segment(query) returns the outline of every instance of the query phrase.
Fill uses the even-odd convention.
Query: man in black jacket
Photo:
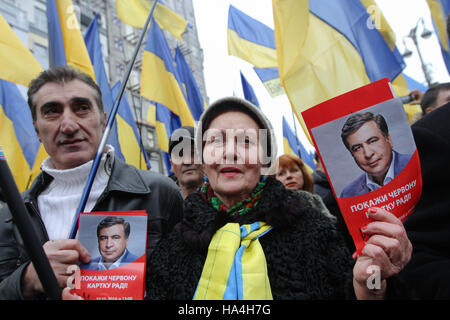
[[[43,72],[29,84],[28,99],[36,131],[49,156],[42,164],[42,172],[27,191],[22,195],[35,229],[61,287],[65,287],[69,276],[67,269],[69,265],[77,264],[81,261],[87,264],[91,257],[78,240],[68,239],[78,204],[104,130],[106,114],[104,114],[100,90],[92,78],[69,67],[56,67]],[[148,217],[148,229],[146,242],[148,257],[163,235],[172,229],[182,216],[182,195],[174,182],[168,178],[158,174],[137,169],[124,163],[114,155],[114,149],[107,144],[84,211],[115,211],[146,210]],[[0,211],[0,299],[24,299],[46,298],[42,286],[8,209],[5,205]]]
[[[426,115],[421,119],[412,125],[412,129],[420,159],[423,183],[422,196],[413,213],[404,222],[409,238],[413,245],[412,259],[402,272],[403,278],[416,288],[418,298],[431,299],[450,299],[450,197],[450,172],[449,168],[450,160],[450,102]]]

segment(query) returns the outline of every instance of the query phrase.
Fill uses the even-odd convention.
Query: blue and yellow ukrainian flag
[[[117,16],[125,23],[137,28],[143,28],[153,2],[148,0],[116,0],[116,6]],[[163,2],[159,0],[155,8],[154,14],[153,16],[160,27],[168,31],[179,40],[182,41],[182,35],[188,25],[187,21],[166,6]]]
[[[243,74],[241,70],[240,72],[241,82],[243,90],[244,98],[256,106],[260,107],[259,102],[253,89],[253,88],[247,80]]]
[[[17,85],[28,87],[30,81],[38,75],[42,70],[42,68],[11,28],[5,19],[0,14],[0,32],[2,35],[2,40],[0,46],[0,143],[7,159],[16,183],[20,191],[27,189],[40,170],[40,165],[43,159],[47,157],[45,150],[41,145],[36,135],[30,110],[25,98],[20,91]]]
[[[132,111],[125,94],[123,94],[116,117],[116,121],[118,130],[118,138],[122,153],[124,156],[126,162],[133,165],[137,168],[146,170],[151,168],[150,162],[143,146],[142,142]],[[118,95],[121,83],[119,80],[113,87],[112,90],[113,99],[116,100]]]
[[[230,6],[229,10],[227,35],[228,39],[228,51],[230,55],[236,56],[256,66],[254,70],[271,96],[275,97],[284,93],[279,77],[276,55],[275,38],[274,31],[269,27],[232,6]]]
[[[179,47],[177,47],[175,53],[175,62],[179,77],[184,89],[190,111],[195,121],[199,120],[201,115],[206,107],[206,102],[203,98],[199,88],[196,82],[191,70],[184,57]]]
[[[140,141],[140,137],[137,129],[136,124],[125,95],[124,95],[118,110],[115,121],[109,135],[108,143],[113,145],[117,156],[126,162],[138,168],[144,169],[148,169],[147,164],[147,156],[145,151],[140,155],[142,150]],[[96,78],[102,94],[102,100],[105,111],[109,116],[115,99],[115,95],[109,84],[104,66],[99,35],[97,15],[96,15],[86,31],[84,38],[87,50],[95,72]]]
[[[304,0],[273,0],[273,7],[279,69],[281,81],[294,109],[305,132],[307,131],[299,114],[310,107],[343,93],[385,77],[394,80],[406,66],[397,48],[391,48],[380,32],[374,25],[373,21],[362,2],[358,0],[337,0],[333,1],[319,0],[310,1]]]
[[[450,41],[449,36],[446,29],[447,23],[447,18],[450,12],[450,0],[427,0],[427,3],[430,9],[431,14],[435,31],[439,40],[440,45],[443,59],[447,69],[450,73]]]
[[[173,116],[178,117],[181,125],[194,126],[194,119],[190,111],[182,89],[182,85],[175,67],[173,58],[171,54],[170,49],[162,32],[157,23],[152,20],[148,33],[148,37],[143,55],[141,79],[141,95],[146,98],[167,108],[173,113]]]
[[[158,103],[152,102],[149,106],[147,112],[146,120],[155,126],[156,133],[158,146],[163,152],[164,162],[169,173],[171,169],[170,158],[168,153],[169,139],[172,134],[177,128],[182,127],[178,117],[171,112],[168,108]]]
[[[247,15],[230,4],[228,15],[228,27],[227,31],[228,47],[228,51],[229,55],[236,56],[254,65],[259,68],[266,68],[277,67],[277,54],[274,33],[272,29],[259,21]]]
[[[314,160],[314,154],[308,152],[298,138],[294,133],[290,127],[284,116],[283,115],[282,123],[283,139],[284,153],[293,155],[301,158],[306,165],[311,174],[316,168]]]
[[[411,91],[415,89],[416,89],[422,92],[426,92],[428,89],[429,88],[416,80],[403,73],[402,75],[406,82],[408,89]]]
[[[195,126],[194,119],[189,109],[180,78],[175,67],[175,63],[165,37],[157,23],[152,19],[143,56],[141,79],[141,95],[150,100],[153,106],[150,106],[149,110],[155,109],[155,125],[158,138],[158,146],[165,152],[164,157],[168,171],[170,171],[170,166],[168,153],[168,146],[169,138],[173,131],[183,125],[188,126]]]
[[[0,142],[12,171],[16,183],[20,191],[24,191],[30,184],[32,180],[32,171],[34,163],[40,147],[40,143],[36,135],[30,110],[26,101],[14,83],[0,79]]]
[[[171,174],[171,169],[170,156],[168,152],[169,140],[170,137],[175,130],[181,127],[180,119],[169,109],[161,104],[155,103],[154,105],[156,110],[155,115],[155,127],[158,140],[158,144],[159,148],[163,150],[163,154],[164,162],[166,166],[168,173]]]
[[[95,80],[95,73],[86,48],[74,10],[74,8],[71,0],[47,0],[47,10],[48,32],[49,49],[50,67],[54,66],[67,65],[75,67],[90,75]]]
[[[96,15],[88,27],[84,36],[85,45],[95,72],[97,83],[102,93],[102,100],[105,112],[110,115],[110,113],[114,102],[108,78],[104,67],[103,58],[99,36],[98,23],[98,16]],[[122,153],[118,138],[117,121],[112,126],[108,140],[108,144],[110,144],[114,147],[116,155],[120,158],[125,161],[125,159]]]
[[[285,93],[284,89],[281,83],[279,74],[278,67],[266,68],[261,68],[253,67],[254,70],[266,89],[272,98],[276,97]]]

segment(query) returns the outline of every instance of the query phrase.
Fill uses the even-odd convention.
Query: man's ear
[[[427,114],[434,110],[435,108],[436,107],[432,107],[430,106],[425,109],[425,114]]]

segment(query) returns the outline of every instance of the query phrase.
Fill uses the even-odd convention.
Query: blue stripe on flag
[[[62,32],[56,0],[47,0],[46,3],[47,21],[48,25],[49,53],[49,57],[50,67],[65,65],[67,65],[67,60],[64,45],[63,37]]]
[[[228,28],[235,31],[240,37],[246,40],[269,48],[276,49],[274,31],[259,21],[247,15],[230,4],[228,18]]]

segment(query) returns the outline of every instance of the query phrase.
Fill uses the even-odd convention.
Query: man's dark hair
[[[421,108],[424,115],[426,110],[429,107],[433,107],[437,106],[435,105],[439,92],[445,90],[450,90],[450,82],[446,82],[448,83],[443,83],[434,85],[432,86],[427,90],[422,98],[421,103]]]
[[[117,224],[122,224],[124,228],[124,232],[125,238],[128,238],[130,233],[130,226],[129,222],[125,221],[123,218],[114,216],[109,216],[105,218],[98,224],[97,231],[97,237],[101,236],[100,235],[100,231],[105,228],[107,228],[113,226]]]
[[[34,97],[41,87],[48,83],[52,82],[61,84],[67,82],[74,80],[79,80],[83,82],[94,89],[95,94],[94,97],[99,109],[100,113],[103,114],[104,110],[101,91],[96,83],[89,75],[69,66],[59,66],[48,69],[42,72],[34,79],[30,82],[28,92],[28,104],[30,108],[33,120],[36,121],[36,103]]]
[[[351,116],[347,119],[342,129],[341,134],[341,138],[347,149],[350,150],[347,140],[348,136],[360,129],[364,124],[370,121],[374,121],[375,122],[385,138],[388,139],[389,133],[387,124],[385,118],[380,114],[375,115],[371,112],[366,112],[362,113],[358,113]]]

